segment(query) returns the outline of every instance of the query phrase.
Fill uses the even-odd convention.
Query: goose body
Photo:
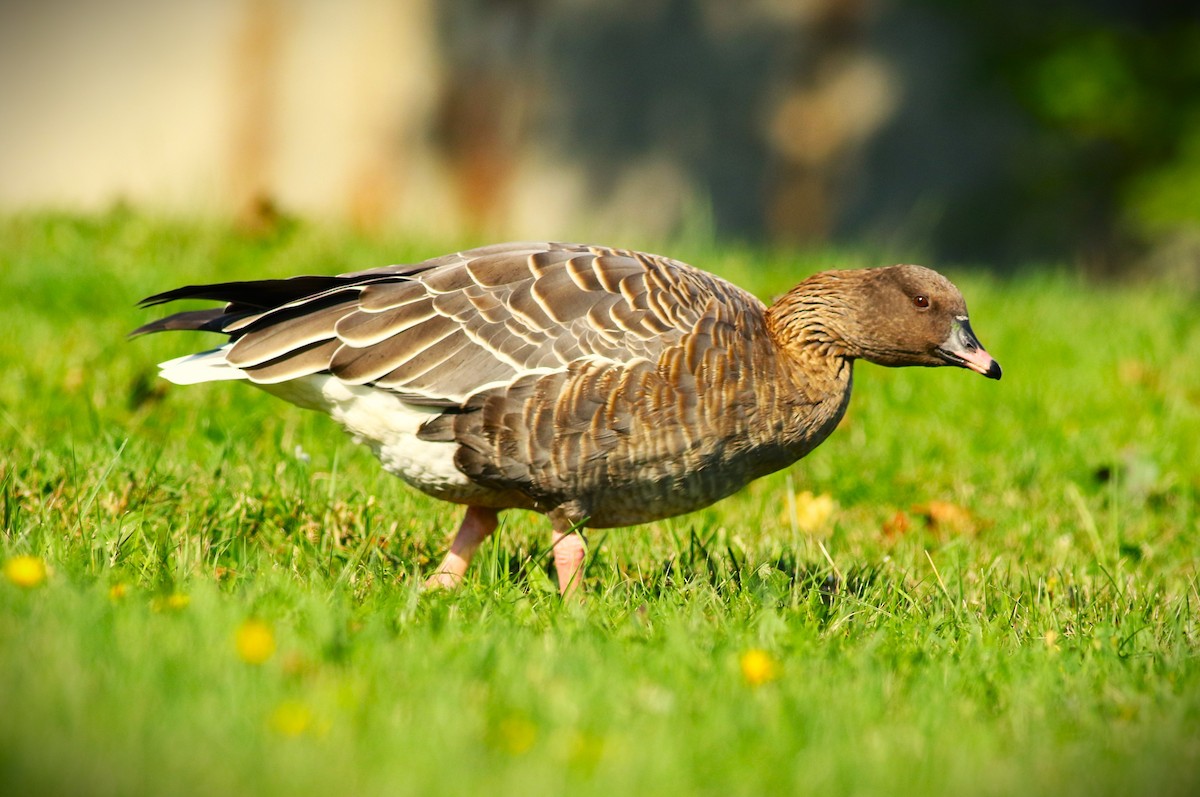
[[[602,247],[551,243],[514,243],[474,249],[426,261],[341,275],[185,287],[147,298],[146,306],[184,298],[224,301],[224,307],[179,313],[146,325],[134,333],[190,328],[225,333],[230,341],[218,348],[162,363],[162,376],[179,384],[230,379],[248,381],[296,405],[326,412],[377,455],[385,468],[431,496],[470,507],[455,544],[431,581],[448,585],[460,579],[474,549],[495,527],[498,510],[521,507],[547,514],[554,528],[560,587],[569,590],[583,554],[575,528],[631,525],[694,511],[802,458],[831,433],[849,402],[853,361],[861,358],[887,365],[961,365],[998,379],[1001,370],[973,336],[961,295],[945,277],[919,266],[827,272],[810,277],[769,308],[749,293],[709,273],[667,257]]]

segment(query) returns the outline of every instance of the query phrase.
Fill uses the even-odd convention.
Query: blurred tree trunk
[[[791,243],[828,242],[839,214],[839,205],[859,150],[888,118],[896,104],[895,91],[886,68],[869,53],[867,35],[875,4],[867,0],[817,0],[794,27],[796,60],[788,83],[770,115],[767,133],[775,166],[765,202],[766,227],[773,240]]]
[[[475,0],[441,7],[446,71],[434,123],[435,137],[442,156],[451,173],[458,205],[465,227],[477,235],[497,225],[509,205],[522,144],[527,143],[531,106],[537,87],[535,77],[538,65],[532,43],[543,7],[541,0]]]
[[[261,231],[272,224],[277,213],[270,187],[273,181],[272,155],[276,146],[276,102],[279,92],[279,59],[282,36],[282,12],[279,0],[246,0],[232,55],[231,101],[232,105],[228,184],[231,204],[237,224],[248,231]]]

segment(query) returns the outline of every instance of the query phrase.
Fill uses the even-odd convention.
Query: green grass
[[[680,519],[592,535],[585,606],[561,605],[545,573],[548,525],[540,516],[511,512],[458,593],[420,594],[420,578],[444,548],[458,512],[406,489],[324,419],[236,383],[177,388],[156,380],[154,364],[214,339],[180,334],[125,341],[125,332],[155,315],[133,307],[138,297],[189,282],[341,271],[421,258],[456,245],[370,239],[300,224],[254,239],[211,224],[162,222],[121,211],[103,217],[25,216],[0,220],[0,559],[33,554],[50,567],[46,583],[27,590],[0,578],[0,792],[8,794],[647,794],[1189,794],[1200,788],[1200,667],[1197,662],[1200,339],[1195,299],[1163,285],[1098,287],[1064,275],[1029,274],[1009,281],[952,269],[972,308],[974,328],[1006,370],[998,384],[961,370],[859,368],[846,424],[809,458],[709,509]],[[686,243],[670,251],[769,297],[819,267],[864,264],[861,255],[767,253]],[[240,660],[233,635],[252,616],[272,625],[279,650],[261,666]],[[829,522],[803,531],[788,509],[804,490],[837,500]],[[740,656],[764,649],[777,664],[777,679],[754,687],[741,674]],[[924,507],[940,500],[962,511],[933,524]]]

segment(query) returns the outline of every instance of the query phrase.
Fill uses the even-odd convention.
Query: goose
[[[130,336],[170,330],[210,331],[228,336],[222,346],[160,363],[161,377],[179,385],[226,380],[245,381],[294,404],[326,413],[377,456],[384,468],[427,495],[467,507],[449,550],[424,585],[451,588],[462,581],[475,550],[497,527],[501,510],[525,508],[548,516],[559,591],[566,597],[578,589],[585,552],[582,530],[634,525],[699,510],[804,457],[830,435],[847,409],[856,359],[884,366],[959,366],[999,380],[1002,369],[975,337],[960,290],[936,271],[916,265],[824,271],[807,278],[768,307],[752,294],[712,274],[665,256],[593,245],[517,242],[471,249],[409,265],[396,265],[342,274],[188,286],[147,297],[142,308],[185,299],[218,300],[220,307],[176,313],[139,327]]]

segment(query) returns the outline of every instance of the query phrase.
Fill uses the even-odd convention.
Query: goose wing
[[[137,333],[183,328],[225,332],[233,339],[224,358],[255,382],[269,384],[326,372],[349,384],[368,384],[400,394],[415,404],[458,406],[480,392],[516,382],[526,376],[566,371],[573,362],[592,361],[622,365],[656,360],[667,350],[685,346],[687,359],[703,356],[714,320],[723,319],[726,334],[738,314],[762,308],[756,298],[717,277],[668,258],[632,251],[559,243],[513,243],[468,250],[412,265],[394,266],[331,277],[310,277],[182,288],[146,299],[146,305],[187,298],[226,300],[225,308],[179,313],[144,326]]]

